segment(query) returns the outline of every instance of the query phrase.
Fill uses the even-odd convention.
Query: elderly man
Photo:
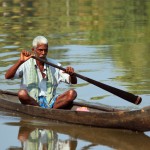
[[[21,82],[20,89],[18,93],[18,97],[21,103],[26,105],[30,105],[39,106],[45,108],[64,108],[72,103],[75,98],[76,98],[77,94],[75,90],[71,89],[62,94],[58,95],[56,93],[56,89],[58,85],[60,82],[64,82],[70,84],[76,84],[77,82],[77,78],[73,75],[74,71],[75,70],[71,67],[67,67],[65,72],[50,66],[40,61],[33,59],[32,56],[31,52],[29,52],[25,50],[21,51],[20,59],[6,72],[5,77],[6,79],[10,79],[21,78]],[[37,36],[33,41],[33,46],[32,51],[36,56],[60,66],[61,64],[57,63],[55,60],[46,58],[48,51],[48,43],[47,39],[43,36]]]

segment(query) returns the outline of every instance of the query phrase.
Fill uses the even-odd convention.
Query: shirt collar
[[[44,62],[44,72],[47,71],[47,66]],[[34,58],[34,66],[37,68],[38,67],[36,63],[36,60]]]

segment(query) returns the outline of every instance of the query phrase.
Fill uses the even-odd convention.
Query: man
[[[33,59],[32,56],[31,52],[29,52],[25,50],[21,51],[20,59],[6,72],[5,77],[6,79],[10,79],[21,78],[21,86],[19,91],[18,92],[18,97],[21,103],[26,105],[30,105],[39,106],[45,108],[64,108],[72,103],[75,98],[76,98],[77,94],[75,90],[71,89],[60,95],[56,95],[56,89],[59,83],[61,82],[65,82],[69,84],[76,84],[77,82],[77,78],[73,75],[74,71],[75,70],[71,67],[67,67],[65,72],[55,68],[43,63],[43,62]],[[43,36],[37,36],[33,41],[33,46],[32,51],[36,56],[60,66],[61,64],[57,63],[55,60],[49,59],[46,58],[48,51],[48,43],[47,39]]]

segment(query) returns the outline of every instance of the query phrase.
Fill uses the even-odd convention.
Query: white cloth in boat
[[[29,72],[32,64],[31,61],[34,61],[35,69],[37,69],[38,77],[38,86],[39,90],[38,95],[37,94],[34,98],[37,100],[38,100],[38,96],[46,96],[46,97],[48,96],[47,89],[47,75],[46,78],[43,78],[41,73],[36,64],[36,61],[33,59],[31,58],[25,62],[20,66],[16,72],[16,73],[13,79],[19,78],[23,79],[21,81],[20,88],[22,89],[26,89],[28,92],[28,84],[27,86],[28,80]],[[55,96],[56,94],[56,89],[58,85],[60,82],[64,82],[70,84],[69,77],[69,75],[63,72],[63,71],[45,64],[44,67],[44,71],[43,73],[47,74],[47,70],[46,66],[48,66],[51,71],[52,76],[53,80],[53,91],[52,95]],[[60,66],[61,66],[61,64],[56,62],[55,60],[49,58],[48,60],[47,58],[47,61],[57,65]]]

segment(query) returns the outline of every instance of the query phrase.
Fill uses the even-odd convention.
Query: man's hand
[[[66,71],[64,71],[70,75],[73,75],[74,73],[74,68],[73,68],[69,66],[67,68],[66,66]]]
[[[75,75],[74,77],[74,72],[75,74],[74,70],[75,69],[69,66],[67,67],[66,68],[65,74],[66,73],[68,73],[70,75],[70,79],[69,79],[72,84],[77,84],[77,79]]]
[[[20,57],[20,62],[24,63],[26,61],[30,58],[32,57],[32,53],[28,51],[24,50],[22,50]]]

